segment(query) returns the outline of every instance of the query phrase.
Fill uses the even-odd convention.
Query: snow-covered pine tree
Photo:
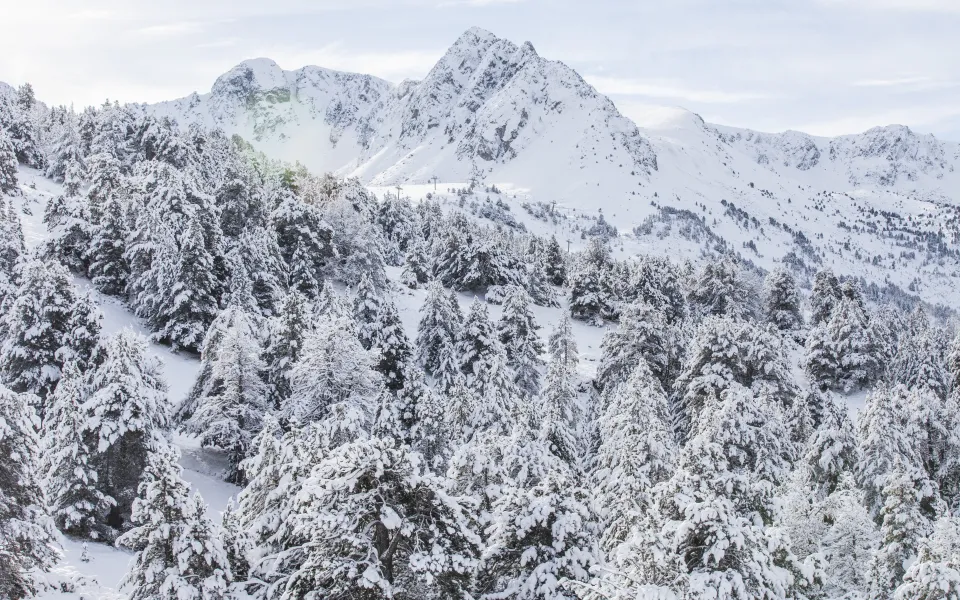
[[[242,529],[237,506],[232,496],[228,501],[222,516],[221,530],[221,542],[233,580],[238,583],[246,581],[249,573],[249,561],[248,557],[251,550],[251,546],[248,533]]]
[[[382,290],[388,286],[388,278],[385,271],[386,261],[382,252],[386,244],[381,233],[376,227],[343,200],[338,200],[331,206],[326,206],[325,217],[332,220],[334,233],[333,238],[339,260],[334,262],[333,276],[349,285],[356,285],[361,276],[367,275],[375,289]],[[337,212],[352,215],[352,219],[345,220],[334,217]]]
[[[789,548],[788,542],[773,526],[776,513],[775,488],[783,483],[789,471],[790,444],[788,431],[776,402],[734,383],[718,398],[712,398],[706,407],[694,435],[684,448],[677,471],[659,492],[659,506],[666,521],[663,531],[668,550],[683,556],[691,598],[788,598],[807,582]]]
[[[772,324],[780,331],[793,332],[802,328],[803,320],[800,309],[800,296],[796,281],[792,274],[784,268],[778,268],[768,274],[764,281],[763,300],[763,313],[765,321]]]
[[[221,348],[228,332],[235,331],[252,343],[259,340],[260,320],[244,308],[241,293],[231,298],[230,304],[220,313],[207,330],[200,351],[200,367],[199,372],[187,396],[177,408],[174,417],[177,422],[185,423],[192,417],[202,399],[217,395],[221,392],[222,382],[214,376],[214,367],[218,360]],[[241,303],[234,304],[234,299]]]
[[[293,290],[286,297],[277,317],[270,321],[267,340],[264,351],[268,404],[275,411],[281,411],[290,394],[289,370],[299,358],[304,336],[310,328],[308,310],[305,297]]]
[[[868,587],[866,568],[877,546],[877,527],[862,504],[863,496],[850,473],[842,474],[834,491],[828,496],[819,499],[810,497],[810,490],[800,475],[803,471],[802,465],[788,483],[788,493],[783,505],[779,525],[789,536],[793,551],[812,571],[821,584],[819,594],[806,594],[806,597],[844,598],[865,597]]]
[[[474,507],[447,493],[444,482],[425,470],[417,455],[389,440],[375,438],[346,444],[336,449],[316,467],[304,484],[296,525],[305,540],[305,560],[287,583],[283,598],[308,597],[313,594],[331,598],[389,598],[402,596],[411,598],[460,597],[468,593],[473,573],[478,564],[480,540],[474,529],[470,513]]]
[[[547,278],[552,285],[561,286],[566,284],[567,276],[566,259],[558,241],[555,236],[552,235],[546,246],[543,257],[543,261]]]
[[[589,242],[588,247],[578,255],[575,265],[568,277],[570,287],[569,306],[570,313],[573,318],[596,324],[601,323],[603,318],[614,316],[616,312],[614,305],[617,300],[611,293],[609,275],[612,265],[609,249],[602,240],[595,238]]]
[[[43,400],[55,389],[63,362],[60,355],[71,333],[71,318],[75,303],[75,297],[69,273],[62,265],[54,262],[34,259],[23,263],[19,270],[20,284],[3,318],[3,330],[6,334],[0,354],[0,377],[15,391],[36,394]]]
[[[0,195],[13,195],[18,189],[18,162],[13,144],[9,136],[5,130],[0,130]]]
[[[60,129],[47,154],[47,163],[45,175],[57,182],[64,183],[67,177],[67,170],[75,165],[83,165],[84,150],[78,125],[77,114],[72,110],[64,111]]]
[[[406,369],[412,353],[410,343],[403,329],[396,307],[390,299],[382,296],[373,286],[372,280],[367,274],[363,274],[358,285],[353,307],[353,316],[358,325],[358,335],[364,349],[376,352],[379,358],[376,370],[381,373],[388,389],[395,392],[403,388]]]
[[[456,297],[448,297],[439,281],[434,280],[428,285],[426,298],[420,310],[420,318],[416,343],[415,360],[426,372],[437,380],[442,390],[451,385],[460,366],[457,354],[457,343],[460,337],[462,324],[459,317],[459,304],[454,305]]]
[[[677,432],[686,440],[697,428],[697,419],[710,398],[718,398],[729,385],[735,383],[749,389],[762,390],[765,395],[779,401],[782,411],[790,408],[796,400],[798,391],[790,373],[781,338],[776,332],[757,326],[750,322],[726,318],[708,317],[699,326],[675,386],[675,415]]]
[[[673,434],[672,420],[667,399],[660,384],[645,361],[639,361],[628,379],[610,391],[607,405],[595,424],[599,445],[592,458],[590,478],[596,501],[600,532],[599,539],[600,546],[610,563],[618,563],[616,549],[627,540],[634,528],[639,528],[652,506],[653,487],[667,480],[674,474],[679,449]]]
[[[869,590],[867,597],[871,600],[892,600],[895,590],[903,581],[907,566],[916,560],[919,542],[932,532],[932,523],[921,508],[923,497],[918,486],[924,487],[923,476],[918,480],[916,471],[908,471],[909,467],[902,464],[896,464],[886,478],[882,493],[883,505],[879,512],[880,524],[880,544],[868,567]]]
[[[26,252],[24,236],[19,218],[14,210],[12,199],[8,202],[4,196],[0,194],[0,274],[9,286],[13,286],[17,278],[17,266],[21,258]]]
[[[350,306],[342,294],[335,290],[329,280],[324,280],[321,285],[318,293],[316,297],[312,302],[312,308],[313,316],[318,318],[323,317],[331,318],[336,317],[352,317],[351,313]]]
[[[290,190],[283,190],[279,204],[271,214],[271,223],[276,233],[280,252],[288,268],[290,288],[298,290],[309,298],[315,297],[329,261],[333,260],[336,254],[332,240],[333,232],[331,227],[323,220],[317,208],[300,200]]]
[[[846,408],[830,395],[826,400],[824,413],[821,422],[813,434],[805,452],[804,461],[809,472],[809,478],[816,499],[823,499],[837,490],[844,475],[855,473],[860,459],[856,436]]]
[[[283,416],[303,422],[328,420],[334,435],[352,438],[368,429],[374,414],[382,382],[376,370],[376,356],[363,348],[354,332],[354,324],[344,317],[321,319],[304,339],[299,359],[293,364],[288,375],[291,386],[291,394],[283,410]],[[344,422],[334,422],[341,418]]]
[[[886,376],[890,381],[903,384],[909,388],[925,388],[941,399],[946,398],[948,391],[949,379],[944,348],[938,343],[937,334],[931,326],[925,311],[918,307],[911,316],[906,331],[899,339],[892,353],[892,361],[886,365]],[[876,340],[878,346],[883,340]]]
[[[527,293],[533,303],[539,306],[550,307],[559,307],[559,302],[553,289],[548,281],[544,265],[539,263],[535,263],[527,266],[524,284]]]
[[[251,291],[263,316],[275,315],[279,312],[286,294],[287,272],[274,232],[266,227],[256,227],[243,230],[237,239],[228,241],[232,243],[232,248],[227,254],[227,263],[234,266],[244,265],[252,287]]]
[[[401,282],[408,287],[412,289],[417,289],[427,284],[430,279],[432,269],[428,252],[429,245],[426,242],[412,239],[405,256],[401,278]]]
[[[260,357],[260,346],[257,338],[250,335],[249,328],[235,325],[225,331],[214,357],[204,359],[211,361],[211,379],[215,382],[209,394],[199,398],[192,416],[185,424],[187,430],[199,436],[203,446],[223,449],[228,454],[230,467],[225,475],[228,482],[241,484],[244,478],[238,465],[248,456],[253,439],[261,427],[263,418],[268,409],[267,386],[261,378],[265,366]]]
[[[59,559],[55,531],[44,507],[44,496],[39,480],[39,450],[35,427],[36,417],[27,398],[0,385],[0,458],[0,522],[0,597],[16,600],[32,597],[37,590],[36,572],[49,570]]]
[[[89,263],[87,254],[91,243],[91,227],[86,200],[77,193],[68,192],[53,199],[46,206],[43,219],[49,235],[45,243],[45,255],[54,260],[58,260],[75,273],[86,274]]]
[[[900,385],[891,387],[881,385],[868,395],[865,407],[857,419],[857,437],[861,453],[857,476],[860,484],[865,493],[866,503],[871,515],[878,519],[884,504],[885,489],[898,464],[901,470],[913,474],[923,472],[923,463],[916,434],[912,429],[907,411],[912,406],[911,395],[915,393]]]
[[[810,298],[811,313],[811,327],[827,323],[835,307],[842,298],[839,281],[830,269],[824,269],[817,272],[815,276]]]
[[[84,539],[100,540],[109,538],[110,534],[106,528],[106,518],[115,501],[101,490],[94,462],[94,452],[84,434],[87,416],[82,409],[87,393],[86,385],[82,373],[74,362],[69,362],[64,368],[61,380],[51,399],[51,406],[43,425],[43,462],[44,486],[55,524],[64,533]]]
[[[71,310],[67,325],[67,332],[63,339],[63,346],[58,350],[56,357],[61,363],[74,362],[82,373],[96,366],[100,359],[102,324],[103,316],[97,304],[89,294],[84,294],[76,297]]]
[[[614,388],[626,381],[639,362],[644,361],[665,390],[669,388],[672,382],[670,370],[672,361],[670,356],[676,352],[671,347],[671,330],[662,314],[645,303],[635,303],[626,306],[622,311],[618,328],[610,330],[604,335],[601,346],[601,357],[594,382],[594,386],[600,394],[607,388]]]
[[[475,299],[468,310],[457,346],[457,354],[460,359],[460,372],[464,378],[464,384],[480,399],[471,419],[472,430],[476,431],[492,427],[508,430],[517,413],[516,390],[507,366],[507,359],[493,324],[490,320],[486,305]]]
[[[427,385],[425,371],[414,365],[408,365],[403,389],[399,391],[397,406],[400,412],[396,420],[402,428],[407,443],[424,457],[429,465],[434,465],[451,441],[445,435],[444,411],[446,399]]]
[[[529,440],[524,445],[527,451],[509,460],[510,468],[520,479],[508,478],[493,502],[483,567],[478,578],[478,592],[486,599],[571,600],[579,596],[569,583],[589,581],[591,568],[598,562],[593,550],[592,514],[587,491],[579,483],[575,475],[534,440]]]
[[[156,316],[157,332],[153,335],[160,341],[171,344],[175,348],[194,352],[199,350],[206,331],[220,310],[219,299],[220,285],[216,278],[214,257],[210,254],[205,246],[203,226],[199,219],[191,217],[179,241],[179,254],[167,289],[163,290],[162,303]]]
[[[190,498],[188,485],[181,477],[181,469],[178,463],[179,453],[171,446],[162,443],[149,456],[133,507],[131,520],[134,527],[117,539],[117,545],[136,552],[129,571],[121,582],[121,587],[129,590],[131,600],[181,600],[185,598],[201,600],[222,600],[226,595],[231,576],[227,559],[216,528],[206,515],[206,507],[199,495]]]
[[[635,262],[629,263],[631,267],[630,280],[628,284],[626,301],[633,303],[646,303],[659,311],[670,325],[676,325],[686,316],[687,310],[684,288],[681,271],[665,257],[649,256],[641,256]]]
[[[101,206],[101,215],[98,223],[92,226],[91,238],[87,254],[89,262],[88,273],[94,286],[103,293],[110,295],[123,295],[130,275],[125,255],[126,251],[126,222],[121,202],[115,195],[111,195]]]
[[[548,365],[546,379],[538,400],[538,406],[532,413],[539,421],[539,434],[546,446],[557,458],[563,461],[573,469],[578,469],[579,458],[582,454],[576,430],[576,425],[578,414],[576,380],[576,372],[570,369],[569,363],[565,361],[562,355],[552,357]]]
[[[243,232],[268,225],[268,217],[266,203],[259,193],[261,189],[255,182],[255,176],[240,157],[230,159],[225,167],[223,179],[215,194],[215,203],[219,209],[220,227],[225,237],[235,239],[239,238]]]
[[[688,295],[688,301],[693,312],[701,316],[724,316],[736,319],[746,319],[754,314],[751,292],[740,268],[734,260],[728,257],[718,261],[706,261],[691,285]]]
[[[150,453],[158,443],[159,433],[168,426],[166,385],[162,378],[160,360],[148,354],[146,338],[129,329],[123,329],[105,342],[103,362],[89,374],[89,395],[83,407],[86,417],[83,435],[93,453],[93,463],[97,472],[98,489],[116,500],[116,504],[108,516],[107,524],[116,530],[122,529],[129,521],[130,510],[143,471]]]
[[[0,125],[7,133],[14,149],[16,158],[20,163],[41,170],[45,169],[45,158],[36,121],[32,118],[32,114],[35,102],[32,89],[29,84],[25,84],[17,90],[15,102],[8,103],[6,99],[0,100]]]
[[[419,226],[419,218],[412,205],[408,199],[399,199],[388,195],[378,203],[375,220],[389,244],[389,250],[386,254],[391,258],[391,264],[398,266],[404,255],[415,244]]]
[[[543,345],[537,332],[539,328],[529,307],[530,299],[526,292],[518,286],[507,286],[501,318],[497,324],[497,333],[506,353],[508,366],[513,370],[513,381],[519,392],[532,396],[538,394],[540,387],[540,367],[542,363],[540,356],[543,352]]]
[[[362,274],[355,288],[352,306],[352,316],[357,325],[358,337],[365,350],[370,350],[373,345],[373,338],[376,334],[375,330],[382,308],[383,299],[374,286],[368,274]]]
[[[905,573],[902,584],[898,587],[894,596],[895,600],[953,600],[960,597],[960,522],[956,516],[943,516],[933,526],[933,533],[920,543],[918,556]]]
[[[552,360],[561,362],[569,371],[575,371],[579,363],[579,354],[574,333],[571,319],[565,314],[555,325],[548,338],[547,350]]]
[[[305,562],[308,539],[298,524],[303,517],[301,508],[307,499],[301,493],[304,483],[316,465],[328,456],[333,447],[352,440],[331,440],[328,427],[321,423],[312,423],[302,427],[294,427],[281,437],[275,422],[268,422],[258,439],[259,453],[244,463],[244,469],[251,482],[241,494],[239,516],[242,529],[250,534],[253,548],[249,554],[250,574],[245,585],[253,597],[266,600],[282,600],[288,598],[286,590],[291,577]]]

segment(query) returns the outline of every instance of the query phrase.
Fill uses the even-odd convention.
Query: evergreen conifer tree
[[[753,314],[750,292],[740,268],[733,260],[727,258],[720,261],[707,261],[697,275],[688,294],[688,300],[694,311],[703,316],[725,316],[737,319],[745,319]]]
[[[18,162],[13,144],[6,131],[0,131],[0,195],[11,195],[17,191],[18,187]]]
[[[421,315],[416,342],[416,361],[427,373],[435,378],[443,390],[450,386],[460,366],[460,362],[457,356],[457,344],[461,334],[461,325],[458,304],[454,305],[456,298],[446,296],[442,285],[436,280],[428,285],[426,299],[420,310]]]
[[[13,390],[36,394],[43,400],[55,389],[63,362],[61,356],[71,332],[72,311],[75,305],[75,296],[69,274],[63,266],[50,261],[32,260],[23,264],[20,270],[20,284],[15,297],[3,318],[3,330],[7,334],[0,353],[0,376]]]
[[[89,441],[84,434],[86,423],[86,415],[82,409],[87,393],[83,375],[75,363],[70,362],[65,367],[61,381],[52,397],[51,408],[43,426],[44,470],[46,491],[56,525],[64,533],[85,539],[99,540],[108,539],[110,535],[106,528],[106,517],[116,500],[101,491],[95,465],[95,448],[90,448]]]
[[[146,339],[129,329],[124,329],[105,342],[103,362],[89,374],[89,395],[83,407],[86,416],[84,438],[94,454],[93,460],[97,473],[98,489],[117,501],[107,518],[107,524],[119,531],[129,522],[130,511],[137,487],[151,451],[157,446],[159,433],[168,426],[166,385],[162,378],[159,360],[148,355]]]
[[[39,450],[34,425],[35,418],[28,399],[0,385],[0,458],[0,521],[0,597],[16,600],[32,597],[37,590],[36,571],[48,571],[60,557],[56,547],[56,534],[44,507],[44,496],[39,480]]]
[[[532,396],[538,394],[540,387],[540,367],[542,363],[540,356],[543,352],[543,345],[537,333],[538,327],[529,307],[529,297],[523,289],[516,286],[508,286],[501,318],[497,325],[498,337],[506,353],[508,366],[513,370],[513,381],[519,391]]]
[[[469,589],[472,575],[479,558],[479,537],[473,529],[469,511],[472,507],[446,493],[442,481],[429,473],[405,447],[395,447],[392,441],[375,438],[342,445],[321,462],[305,482],[297,527],[306,541],[303,563],[286,584],[286,597],[302,597],[309,593],[332,598],[447,597],[462,597]]]
[[[110,295],[122,295],[125,291],[129,275],[129,267],[125,258],[126,248],[126,228],[122,205],[116,197],[110,196],[102,206],[102,214],[98,223],[92,227],[90,246],[87,252],[89,263],[88,272],[94,286],[103,293]]]
[[[596,494],[600,532],[600,546],[610,561],[616,564],[615,550],[629,538],[633,529],[641,526],[651,506],[653,488],[671,477],[674,473],[679,449],[673,435],[672,422],[667,399],[658,381],[645,361],[640,361],[627,379],[610,392],[611,397],[596,424],[599,445],[592,459],[591,478],[592,488]]]
[[[267,385],[268,404],[274,410],[281,410],[290,394],[289,370],[299,358],[304,336],[309,329],[309,317],[305,298],[294,290],[288,294],[280,310],[280,314],[271,321],[264,357],[266,372],[265,380]]]
[[[816,273],[810,298],[811,312],[811,327],[823,324],[829,320],[834,309],[841,299],[840,283],[831,270],[825,269]]]
[[[800,310],[800,297],[796,282],[792,274],[785,269],[781,268],[769,273],[764,282],[764,304],[763,311],[766,322],[773,324],[778,330],[790,332],[798,330],[803,326],[803,320]]]
[[[546,246],[543,258],[547,278],[552,285],[561,286],[566,284],[567,275],[566,260],[560,245],[555,236],[552,235]]]
[[[622,311],[618,328],[607,332],[604,336],[601,346],[601,357],[594,383],[597,390],[602,393],[606,388],[614,388],[625,381],[640,361],[644,361],[655,376],[665,388],[671,383],[670,369],[671,353],[668,325],[660,312],[645,304],[631,304]]]
[[[222,600],[226,595],[231,576],[225,553],[219,539],[217,530],[206,515],[206,507],[199,495],[190,498],[187,484],[180,478],[179,453],[169,446],[161,445],[150,455],[140,484],[131,519],[134,527],[117,539],[117,545],[134,551],[136,555],[129,571],[121,582],[121,587],[128,589],[132,600],[181,600],[186,597],[207,600]]]
[[[246,328],[234,326],[226,331],[215,355],[212,359],[211,376],[216,383],[210,394],[199,398],[195,410],[186,425],[187,430],[198,435],[203,446],[219,448],[227,452],[230,462],[230,468],[226,475],[228,482],[242,483],[242,473],[239,468],[241,461],[247,458],[254,437],[261,427],[264,414],[268,409],[267,400],[267,386],[260,377],[265,368],[259,354],[260,350],[257,339],[250,336]]]

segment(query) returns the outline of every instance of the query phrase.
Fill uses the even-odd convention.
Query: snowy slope
[[[42,599],[59,598],[109,600],[126,596],[117,592],[117,585],[126,571],[132,555],[125,551],[100,544],[89,544],[90,562],[81,562],[82,545],[69,539],[62,538],[63,559],[50,575],[50,581],[82,582],[76,593],[51,593],[40,595]],[[229,498],[239,493],[240,489],[219,479],[218,474],[225,463],[217,453],[201,449],[195,440],[178,436],[174,440],[182,451],[183,478],[210,504],[211,513],[219,518]],[[42,176],[39,172],[21,166],[18,176],[22,195],[13,199],[18,206],[27,248],[34,248],[46,239],[47,233],[42,217],[47,201],[63,192],[62,187]],[[172,404],[184,399],[195,379],[200,366],[195,357],[173,353],[165,346],[150,344],[148,351],[163,362],[163,373],[169,389],[168,397]],[[117,299],[104,296],[93,289],[85,279],[75,278],[78,290],[92,295],[104,314],[103,329],[104,335],[110,335],[128,326],[146,336],[150,333]]]
[[[423,80],[391,84],[373,77],[308,67],[286,72],[270,59],[247,60],[217,79],[209,93],[143,107],[152,113],[236,132],[273,157],[302,162],[313,170],[355,176],[382,193],[401,183],[409,194],[433,189],[426,183],[436,176],[441,190],[471,180],[505,190],[504,201],[516,200],[516,212],[533,231],[553,232],[525,217],[520,201],[554,203],[565,215],[594,216],[600,211],[625,234],[642,225],[637,237],[623,239],[624,252],[650,252],[694,259],[716,252],[718,240],[766,270],[786,259],[811,271],[828,265],[841,274],[859,276],[882,287],[889,282],[931,301],[960,307],[960,212],[957,207],[960,190],[960,146],[899,126],[877,127],[861,134],[828,139],[795,132],[771,134],[711,125],[684,109],[654,106],[635,124],[565,64],[540,57],[530,43],[518,45],[475,27],[462,34]],[[571,224],[555,232],[579,242],[577,226]]]
[[[61,538],[63,558],[47,579],[53,583],[68,582],[75,586],[74,592],[47,592],[40,596],[40,600],[115,600],[126,597],[117,587],[125,573],[132,555],[126,551],[100,544],[89,543],[88,548],[90,562],[81,562],[82,545],[67,538]],[[174,434],[173,441],[182,451],[183,476],[208,504],[213,515],[221,515],[231,497],[236,497],[240,489],[221,480],[219,474],[226,465],[225,458],[217,452],[200,448],[196,438]],[[62,186],[45,178],[38,171],[20,166],[19,176],[21,196],[14,198],[24,230],[24,237],[28,248],[35,248],[48,237],[42,217],[47,201],[63,193]],[[149,352],[163,361],[163,372],[169,388],[168,398],[172,407],[185,398],[199,371],[199,362],[194,355],[172,353],[168,347],[151,342]],[[150,333],[120,300],[97,293],[84,278],[75,278],[77,288],[92,295],[104,314],[103,331],[108,335],[129,326],[147,337]],[[600,343],[606,329],[573,322],[580,355],[579,373],[583,379],[593,379],[600,354]],[[412,290],[399,286],[394,299],[404,328],[410,339],[415,339],[420,309],[426,294],[425,289]],[[566,308],[548,308],[533,306],[532,310],[541,328],[539,332],[545,345],[551,328],[566,312]],[[463,313],[475,299],[473,295],[462,294],[458,296]],[[499,320],[502,310],[500,306],[488,305],[491,320]],[[400,268],[388,267],[388,274],[393,281],[399,280]]]

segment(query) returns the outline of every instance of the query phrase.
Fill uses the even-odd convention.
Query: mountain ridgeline
[[[375,77],[309,66],[286,72],[268,58],[246,60],[217,79],[210,92],[143,107],[147,112],[238,134],[275,159],[301,162],[314,171],[354,177],[371,186],[473,181],[499,186],[508,197],[554,204],[565,215],[597,217],[597,210],[624,235],[624,250],[697,257],[732,251],[767,271],[783,263],[808,274],[824,266],[883,288],[895,285],[930,301],[956,305],[960,219],[955,200],[960,192],[960,146],[898,125],[874,128],[862,134],[823,138],[792,131],[775,134],[711,125],[684,109],[656,109],[640,128],[569,66],[540,57],[530,43],[518,45],[475,27],[462,34],[422,81],[404,81],[396,85]]]

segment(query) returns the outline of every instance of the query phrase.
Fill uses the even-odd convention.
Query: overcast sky
[[[542,56],[568,63],[603,93],[610,95],[624,114],[641,119],[648,105],[678,105],[697,112],[708,121],[768,131],[795,129],[825,136],[858,132],[875,125],[897,123],[960,141],[960,0],[198,0],[121,1],[117,0],[0,0],[0,80],[16,85],[30,80],[41,100],[80,106],[117,98],[121,101],[155,101],[208,91],[217,76],[242,60],[266,55],[288,70],[309,64],[373,74],[392,81],[423,77],[445,50],[468,26],[477,25],[516,42],[530,41]]]

